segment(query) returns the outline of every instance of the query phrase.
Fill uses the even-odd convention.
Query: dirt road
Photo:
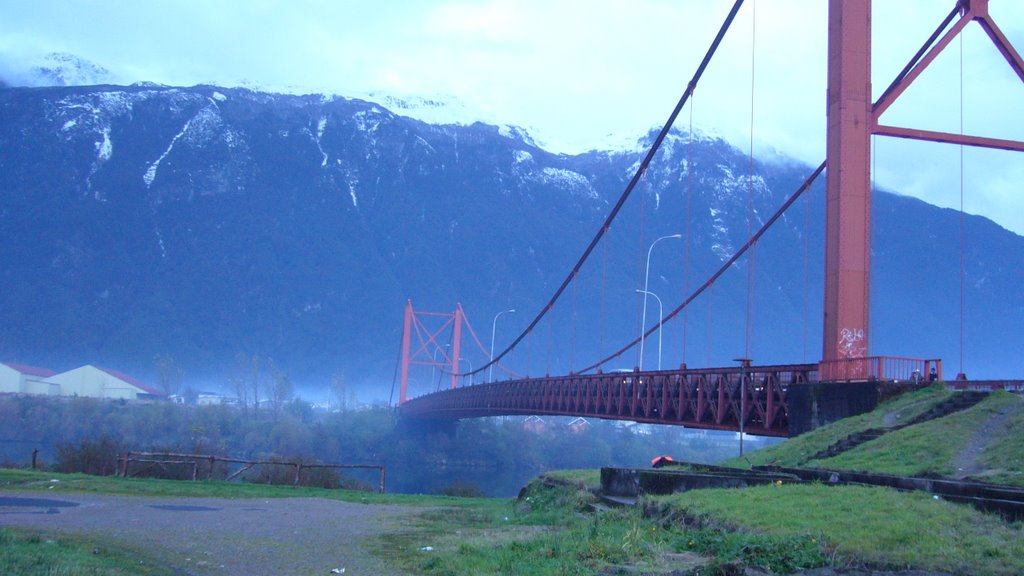
[[[269,499],[155,498],[83,494],[0,492],[0,526],[34,527],[62,532],[95,534],[143,550],[154,559],[185,575],[205,576],[302,575],[331,574],[334,569],[344,569],[346,576],[399,574],[371,555],[367,547],[370,539],[409,520],[421,511],[415,508],[385,505],[368,505],[310,498]]]

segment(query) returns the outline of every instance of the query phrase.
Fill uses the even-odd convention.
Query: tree
[[[260,389],[262,361],[260,357],[256,354],[252,355],[250,378],[249,382],[251,387],[253,407],[253,412],[254,416],[258,416],[260,399]]]
[[[159,353],[154,356],[154,363],[157,373],[159,382],[161,387],[168,396],[178,394],[180,390],[183,373],[182,369],[176,365],[174,358],[169,354]]]
[[[237,397],[238,403],[244,417],[248,417],[249,393],[249,360],[246,354],[239,352],[235,357],[235,368],[233,373],[229,379],[230,388],[234,391]]]
[[[284,405],[292,396],[294,392],[294,386],[286,374],[277,368],[272,359],[267,358],[267,371],[271,378],[271,401],[275,421],[276,421],[281,409]]]
[[[346,380],[343,371],[336,371],[331,379],[329,387],[330,397],[331,403],[335,405],[340,411],[345,411],[347,398],[346,393]]]

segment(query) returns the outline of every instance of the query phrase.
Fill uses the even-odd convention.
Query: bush
[[[154,456],[145,458],[149,460],[166,460],[161,462],[131,462],[129,472],[131,476],[175,480],[192,480],[195,472],[195,478],[201,480],[225,480],[229,474],[228,464],[215,458],[212,462],[209,457],[203,458],[187,459],[177,458],[170,456],[173,452],[164,453],[154,452]]]
[[[270,463],[259,465],[245,475],[245,481],[255,483],[261,483],[277,485],[295,485],[296,463],[302,463],[306,465],[315,464],[316,461],[305,462],[301,460],[291,461],[275,458]],[[298,486],[315,487],[330,489],[336,489],[341,487],[341,479],[335,471],[329,468],[309,468],[303,467],[300,472]]]
[[[94,441],[85,440],[77,444],[58,444],[57,449],[57,456],[56,471],[67,473],[82,473],[101,476],[107,476],[116,475],[118,468],[118,455],[124,450],[124,446],[119,442],[107,437]]]

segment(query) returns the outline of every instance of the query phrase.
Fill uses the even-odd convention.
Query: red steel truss
[[[461,304],[457,304],[455,312],[448,313],[414,311],[411,301],[407,301],[405,309],[403,330],[400,390],[399,403],[404,403],[408,396],[409,367],[414,364],[435,366],[447,371],[451,378],[451,389],[456,388],[460,354],[461,332],[464,315]],[[443,346],[439,339],[442,334],[446,334],[449,327],[452,331],[452,340],[450,346]],[[432,318],[435,325],[428,326]],[[436,357],[440,352],[440,360]]]
[[[884,125],[878,120],[885,112],[969,23],[977,22],[1019,78],[1024,82],[1024,61],[991,17],[988,0],[958,0],[955,9],[913,60],[875,103],[871,103],[871,0],[829,0],[829,13],[827,120],[827,182],[823,365],[848,359],[861,359],[868,356],[870,245],[870,138],[871,134],[1024,152],[1024,142]],[[944,34],[940,34],[958,13],[960,18]]]
[[[789,426],[786,391],[790,384],[816,380],[817,364],[793,365],[596,374],[524,379],[490,383],[439,392],[407,400],[400,407],[401,416],[415,418],[454,419],[509,415],[564,415],[684,426],[695,428],[738,431],[742,429],[752,435],[789,436]]]

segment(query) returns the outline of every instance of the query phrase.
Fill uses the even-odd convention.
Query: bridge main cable
[[[497,363],[531,333],[531,332],[553,307],[588,259],[594,249],[607,232],[610,226],[642,177],[665,139],[679,114],[692,94],[743,3],[743,0],[736,0],[733,6],[682,95],[641,163],[615,205],[579,259],[548,302],[520,335],[504,350],[478,369],[465,374],[470,375],[480,372]]]

